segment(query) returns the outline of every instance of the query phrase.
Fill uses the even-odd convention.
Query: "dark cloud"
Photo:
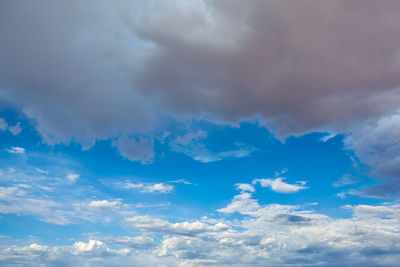
[[[1,3],[0,14],[0,35],[2,39],[0,46],[0,96],[10,101],[19,107],[30,117],[36,119],[38,129],[47,142],[69,141],[71,138],[88,143],[98,138],[107,138],[123,132],[136,132],[147,131],[153,128],[156,110],[151,107],[150,101],[145,99],[133,89],[130,83],[130,74],[124,70],[123,64],[139,64],[140,59],[134,54],[140,51],[140,45],[126,28],[120,17],[120,12],[123,1],[117,1],[114,5],[105,1],[100,3],[93,1],[28,1],[18,2],[5,0]]]
[[[175,13],[163,12],[156,18],[143,19],[135,26],[140,36],[159,46],[158,53],[151,56],[146,63],[144,73],[140,78],[142,89],[176,112],[200,113],[206,112],[228,120],[235,120],[254,114],[261,114],[270,126],[284,134],[300,133],[314,129],[336,126],[344,126],[357,120],[381,115],[398,107],[398,93],[400,63],[398,43],[400,39],[397,13],[400,9],[400,3],[393,1],[378,2],[370,1],[333,1],[329,2],[313,1],[288,2],[284,1],[251,1],[243,5],[236,1],[206,1],[206,7],[197,11],[187,10]]]
[[[383,129],[373,149],[376,156],[363,152],[370,147],[368,139],[353,145],[350,140],[357,140],[369,126],[399,113],[400,86],[400,30],[400,1],[347,0],[325,1],[312,0],[292,1],[269,1],[255,0],[245,2],[236,0],[146,1],[15,1],[5,0],[0,3],[0,97],[13,103],[37,121],[37,128],[46,141],[51,143],[75,139],[87,146],[97,139],[104,139],[124,134],[148,133],[161,126],[171,114],[195,116],[207,114],[219,121],[233,122],[257,115],[280,137],[317,130],[351,133],[354,138],[348,140],[349,145],[363,161],[377,169],[375,177],[400,178],[399,164],[398,134],[387,128]],[[396,145],[389,151],[381,148],[387,147],[387,135]]]

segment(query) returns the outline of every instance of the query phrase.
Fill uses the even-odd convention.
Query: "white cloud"
[[[125,190],[126,189],[134,189],[143,188],[144,186],[144,184],[142,183],[138,183],[136,184],[128,182],[124,185]]]
[[[142,192],[155,193],[168,193],[172,191],[174,187],[172,185],[168,185],[161,183],[154,183],[156,184],[147,185],[143,187]]]
[[[36,171],[42,174],[46,174],[44,175],[48,174],[48,171],[43,170],[39,168],[36,168]]]
[[[257,179],[253,180],[253,184],[259,183],[262,187],[268,187],[272,190],[278,193],[294,193],[304,189],[306,189],[309,187],[304,186],[305,182],[303,181],[296,182],[299,184],[289,184],[282,181],[286,178],[279,177],[278,178],[272,179]]]
[[[249,184],[241,183],[239,183],[235,185],[237,189],[238,189],[245,192],[247,191],[248,192],[254,192],[255,190],[253,185]]]
[[[40,219],[57,224],[67,224],[71,222],[65,218],[64,214],[56,211],[57,209],[61,208],[61,204],[54,201],[53,200],[36,198],[29,195],[27,191],[16,187],[0,187],[0,200],[3,200],[0,203],[0,212],[7,214],[23,214],[34,215],[39,216]]]
[[[323,142],[326,142],[330,140],[336,136],[336,134],[334,133],[327,133],[321,138],[319,139]]]
[[[184,179],[178,179],[176,180],[172,180],[167,182],[172,183],[183,184],[190,185],[194,185],[193,183],[188,181]]]
[[[219,211],[223,216],[212,218],[205,217],[201,220],[172,222],[156,217],[145,215],[124,218],[128,225],[141,231],[144,235],[119,237],[90,237],[88,241],[78,241],[71,245],[51,247],[35,243],[25,247],[7,246],[0,249],[0,263],[17,263],[29,266],[40,266],[40,264],[55,262],[59,265],[74,266],[131,266],[133,261],[138,266],[192,266],[197,267],[210,265],[215,266],[294,266],[301,265],[325,267],[332,266],[397,266],[400,259],[400,236],[398,232],[400,225],[400,207],[397,202],[378,205],[357,205],[344,207],[354,214],[348,218],[333,218],[310,209],[310,204],[300,205],[261,204],[248,192],[243,192],[234,197],[230,203]],[[236,213],[234,217],[229,217],[231,213]]]
[[[80,253],[85,253],[95,251],[102,251],[107,249],[104,243],[100,241],[96,240],[89,240],[89,242],[88,243],[82,242],[77,242],[73,244],[74,252],[75,253],[79,254]]]
[[[133,215],[133,208],[129,205],[123,204],[121,200],[105,200],[89,201],[85,200],[77,202],[71,202],[71,198],[77,199],[77,196],[67,191],[73,192],[75,190],[65,190],[65,184],[62,183],[57,186],[50,187],[35,183],[27,184],[18,183],[13,186],[4,187],[0,185],[0,213],[9,214],[30,215],[39,220],[54,224],[63,225],[86,222],[103,222],[107,223],[120,220],[124,217]],[[47,192],[57,193],[58,197],[50,197]],[[48,192],[40,191],[44,190]]]
[[[149,193],[168,193],[170,192],[175,188],[171,185],[169,185],[162,183],[145,184],[141,183],[133,183],[127,182],[123,187],[123,188],[128,189],[140,189],[140,192]]]
[[[25,149],[21,147],[12,147],[8,149],[6,149],[9,153],[16,154],[23,154],[25,153]]]
[[[117,200],[113,201],[104,200],[101,200],[97,201],[93,201],[88,204],[89,207],[98,208],[114,208],[120,205],[121,205],[121,201]]]
[[[218,212],[225,213],[233,213],[237,212],[243,214],[250,214],[256,210],[258,210],[260,207],[257,201],[253,199],[251,193],[245,192],[243,192],[238,195],[235,195],[233,199],[229,205],[223,208],[217,210]]]
[[[137,216],[125,219],[133,227],[146,231],[150,232],[171,234],[184,235],[195,235],[203,232],[210,231],[224,231],[230,229],[227,225],[220,223],[213,225],[209,225],[205,223],[197,221],[192,222],[172,223],[156,218],[150,217],[146,215],[142,216]]]
[[[67,174],[65,178],[69,181],[73,183],[77,181],[79,179],[80,175],[76,173],[70,173],[68,174]]]

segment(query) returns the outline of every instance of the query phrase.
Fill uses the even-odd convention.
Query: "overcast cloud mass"
[[[340,258],[350,266],[394,266],[399,260],[398,198],[400,189],[400,2],[396,0],[269,1],[209,0],[116,0],[112,1],[44,0],[19,1],[3,0],[0,5],[0,109],[16,112],[15,116],[0,114],[1,152],[5,162],[0,167],[1,186],[0,213],[36,216],[38,220],[59,225],[81,222],[95,222],[105,214],[111,214],[107,222],[118,221],[125,227],[136,228],[140,235],[120,238],[99,236],[69,244],[45,245],[16,243],[1,250],[0,260],[9,265],[46,263],[50,266],[76,266],[81,260],[90,259],[88,266],[96,266],[98,258],[105,260],[104,266],[117,259],[128,267],[133,256],[139,266],[159,265],[163,256],[166,266],[218,266],[226,264],[242,266],[261,266],[265,258],[271,266],[344,266],[334,260]],[[336,196],[357,197],[358,201],[342,206],[352,211],[351,218],[341,219],[295,205],[259,204],[252,194],[258,191],[289,195],[304,194],[317,188],[305,177],[286,178],[282,167],[271,167],[270,173],[228,183],[232,191],[235,183],[241,192],[223,209],[221,200],[212,204],[218,215],[212,222],[194,214],[195,221],[173,222],[135,211],[136,204],[124,204],[124,198],[113,194],[119,190],[149,197],[161,202],[163,195],[180,194],[179,186],[196,187],[187,176],[165,178],[167,160],[177,163],[168,168],[181,171],[199,166],[229,166],[274,149],[260,145],[268,142],[282,145],[312,133],[325,133],[320,142],[329,145],[338,142],[355,169],[361,169],[363,178],[357,178],[343,167],[343,174],[325,184],[341,190]],[[73,193],[70,199],[59,199],[56,192],[63,182],[88,194],[75,204]],[[121,172],[117,181],[109,181],[99,172],[107,166],[116,171],[128,164],[137,164],[133,172]],[[256,124],[271,134],[267,137],[245,138],[243,123]],[[92,199],[95,188],[99,185],[110,188],[109,199]],[[16,179],[13,173],[26,172],[29,168],[43,171]],[[211,187],[219,181],[211,177],[223,174],[223,170],[204,177]],[[363,205],[359,198],[371,198],[389,202]],[[140,170],[153,167],[155,178],[145,180],[146,172]],[[296,158],[296,153],[290,150],[275,155]],[[236,212],[243,218],[229,220],[223,216]],[[92,171],[97,183],[79,174]],[[157,203],[144,204],[167,208],[170,203]],[[47,198],[36,199],[41,190],[48,192]],[[44,183],[50,165],[60,169],[49,174]],[[296,151],[316,150],[298,145]],[[36,142],[35,132],[39,139],[35,148],[25,148]],[[39,146],[45,146],[49,151],[47,157]],[[372,183],[359,186],[365,177]],[[82,151],[71,152],[77,143]],[[40,166],[38,162],[48,162],[49,166]],[[329,159],[328,154],[314,155]],[[263,165],[271,164],[272,160],[264,160]],[[47,216],[56,209],[53,219]],[[320,168],[310,163],[310,169]],[[142,252],[131,252],[138,247]]]

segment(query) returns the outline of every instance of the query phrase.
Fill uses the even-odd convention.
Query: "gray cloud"
[[[47,142],[52,143],[74,139],[88,146],[95,140],[127,134],[147,133],[164,124],[169,115],[184,115],[195,116],[207,114],[219,121],[235,122],[241,119],[257,115],[280,136],[318,130],[353,133],[354,138],[372,123],[379,123],[385,118],[399,114],[400,56],[399,1],[350,0],[324,1],[307,0],[294,2],[253,0],[245,3],[237,0],[149,1],[67,1],[32,1],[18,2],[6,0],[0,4],[0,36],[4,36],[0,45],[0,97],[13,103],[37,121],[37,129]],[[397,147],[390,149],[391,161],[384,162],[376,158],[388,158],[389,152],[380,152],[379,147],[386,144],[386,136],[392,136],[397,143],[398,136],[386,129],[376,144],[376,157],[362,152],[370,146],[368,141],[352,146],[361,159],[378,170],[376,175],[398,179],[400,175],[397,162],[400,152]]]
[[[107,138],[122,132],[139,132],[153,128],[155,109],[150,109],[151,103],[134,90],[130,82],[130,72],[124,71],[123,64],[131,64],[133,69],[136,64],[140,64],[140,57],[136,55],[141,51],[140,44],[124,25],[120,17],[120,12],[124,1],[119,1],[114,4],[105,2],[99,3],[92,1],[83,2],[79,1],[26,1],[19,3],[12,1],[4,1],[1,5],[0,36],[3,36],[0,48],[0,97],[7,99],[19,107],[30,117],[37,120],[37,128],[47,142],[69,141],[72,137],[79,141],[89,142],[97,138]]]
[[[146,62],[146,71],[141,77],[143,90],[160,100],[168,107],[177,112],[199,113],[206,112],[228,120],[234,120],[254,114],[261,114],[268,121],[270,126],[284,134],[300,133],[318,128],[332,126],[344,126],[356,120],[381,115],[398,107],[399,63],[399,33],[397,12],[400,8],[400,4],[394,0],[382,3],[353,1],[336,1],[332,2],[304,1],[298,3],[265,1],[251,1],[244,6],[237,1],[196,1],[204,4],[203,8],[174,7],[159,11],[159,16],[147,16],[134,26],[140,36],[156,44],[160,51]]]
[[[154,160],[153,139],[137,138],[139,139],[129,138],[123,136],[118,139],[114,144],[118,149],[121,155],[126,158],[132,161],[139,161],[144,164],[148,164],[153,162]]]

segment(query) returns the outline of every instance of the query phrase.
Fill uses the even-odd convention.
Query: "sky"
[[[1,0],[0,8],[0,266],[186,266],[324,266],[397,266],[400,261],[400,77],[400,2],[396,0],[269,1],[265,0],[146,0],[83,1],[73,0]]]

